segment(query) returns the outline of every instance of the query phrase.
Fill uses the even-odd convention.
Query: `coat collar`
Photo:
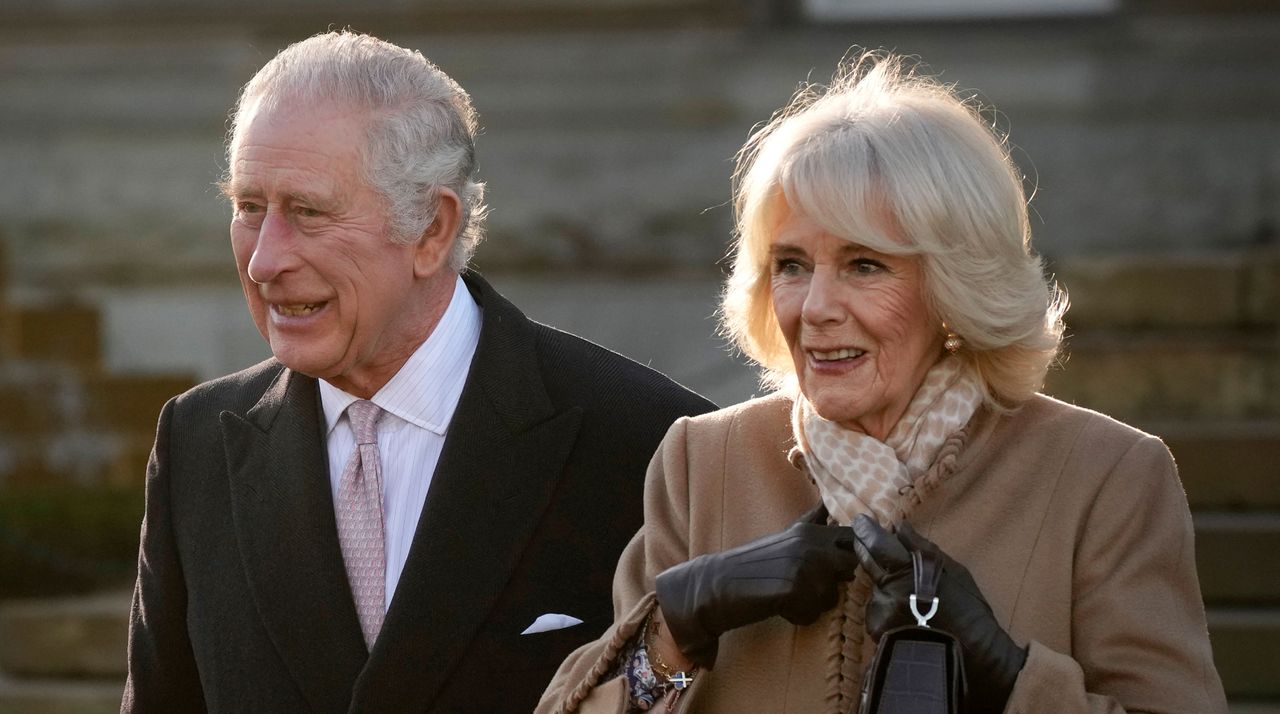
[[[474,272],[463,277],[485,314],[479,344],[441,455],[404,570],[367,668],[357,680],[353,708],[361,709],[375,704],[390,711],[421,711],[430,707],[506,586],[549,500],[578,432],[581,408],[557,409],[546,392],[538,359],[535,326]]]
[[[243,416],[224,411],[222,419],[237,536],[249,583],[269,634],[308,699],[318,709],[332,709],[334,703],[354,696],[352,707],[422,711],[431,705],[501,594],[547,505],[579,429],[581,408],[558,408],[548,395],[541,376],[535,326],[473,271],[463,278],[484,313],[479,344],[449,430],[403,572],[380,635],[367,659],[338,544],[315,380],[285,368],[257,404]]]
[[[254,407],[242,416],[226,410],[220,415],[228,470],[234,528],[246,577],[267,633],[306,698],[316,710],[333,710],[333,702],[348,701],[352,683],[364,664],[366,654],[340,553],[327,469],[316,380],[284,368]]]

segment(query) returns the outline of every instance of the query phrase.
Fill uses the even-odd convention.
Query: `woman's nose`
[[[802,308],[801,317],[807,323],[815,325],[842,322],[846,316],[846,312],[837,292],[840,287],[832,270],[819,266],[812,275]]]
[[[282,273],[288,270],[293,257],[290,247],[291,235],[291,227],[288,222],[278,211],[268,211],[265,216],[258,232],[257,241],[247,268],[248,276],[254,283],[263,284],[273,281]]]

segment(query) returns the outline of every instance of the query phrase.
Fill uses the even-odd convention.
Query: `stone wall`
[[[1280,197],[1280,11],[1242,1],[1213,12],[1214,3],[1182,3],[1179,13],[1164,13],[1152,3],[1126,3],[1113,13],[1067,20],[828,24],[798,20],[793,5],[762,0],[537,0],[448,0],[423,6],[390,0],[361,4],[359,11],[319,0],[276,3],[113,0],[42,5],[5,0],[0,7],[0,237],[11,253],[10,293],[14,301],[85,300],[104,309],[107,365],[117,369],[180,369],[211,377],[265,353],[240,309],[226,238],[227,210],[212,186],[221,173],[224,120],[238,88],[277,48],[334,24],[366,29],[423,51],[471,91],[485,127],[478,150],[493,209],[489,238],[476,259],[486,273],[557,286],[569,275],[587,282],[682,279],[710,297],[688,321],[701,330],[730,241],[729,177],[732,156],[755,124],[786,100],[802,79],[824,80],[849,46],[889,47],[924,58],[946,81],[977,90],[1000,110],[994,120],[1010,133],[1017,159],[1034,187],[1036,244],[1051,258],[1085,266],[1098,254],[1239,251],[1273,239]],[[569,327],[606,341],[608,314]],[[526,305],[536,318],[560,311],[560,295]],[[652,306],[636,291],[625,315],[643,314]]]

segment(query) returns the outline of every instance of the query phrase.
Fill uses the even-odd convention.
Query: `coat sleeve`
[[[162,712],[201,712],[206,708],[186,624],[186,588],[172,528],[172,504],[170,498],[170,439],[175,401],[171,399],[162,410],[155,443],[147,467],[145,494],[145,512],[141,533],[137,578],[132,601],[128,646],[128,671],[121,707],[121,713]]]
[[[563,662],[542,697],[536,710],[539,714],[581,712],[589,714],[623,712],[627,709],[627,691],[618,679],[601,681],[606,672],[613,668],[620,651],[637,632],[656,601],[653,592],[656,575],[669,567],[688,560],[689,506],[687,448],[687,417],[673,424],[650,463],[646,477],[644,500],[644,523],[621,554],[613,584],[614,622],[599,639],[576,650]]]
[[[1196,570],[1193,527],[1186,499],[1169,451],[1158,439],[1143,436],[1128,449],[1101,483],[1078,533],[1073,575],[1071,655],[1055,651],[1036,641],[1030,643],[1028,659],[1016,682],[1006,712],[1226,712],[1225,696],[1213,661]]]

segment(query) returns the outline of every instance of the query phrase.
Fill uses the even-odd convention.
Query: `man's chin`
[[[318,379],[329,379],[339,376],[341,372],[332,360],[320,358],[318,355],[302,353],[296,350],[284,349],[277,349],[273,345],[273,357],[291,370]]]

